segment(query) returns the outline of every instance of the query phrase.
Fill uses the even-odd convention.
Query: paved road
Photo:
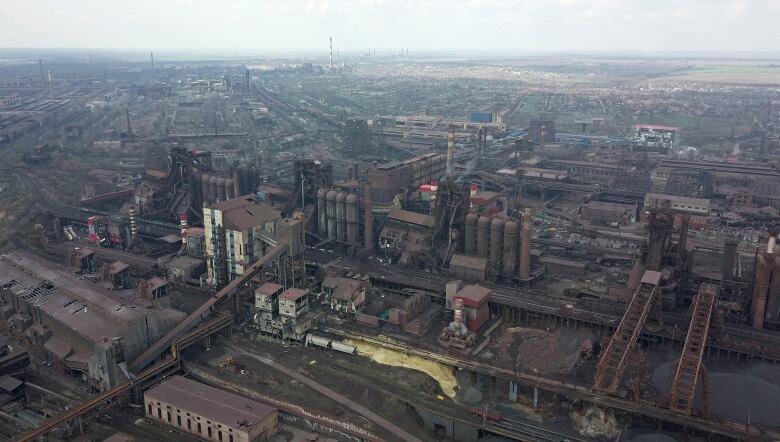
[[[224,341],[225,345],[232,350],[236,352],[252,358],[289,376],[304,384],[318,392],[330,398],[335,400],[346,407],[370,420],[404,441],[411,441],[422,442],[421,440],[363,406],[345,397],[307,377],[266,357],[258,355],[240,348],[228,341]]]

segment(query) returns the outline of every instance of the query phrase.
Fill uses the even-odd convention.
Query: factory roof
[[[121,336],[131,322],[142,321],[146,315],[166,316],[173,320],[180,319],[183,313],[170,309],[147,309],[137,301],[120,297],[117,293],[106,289],[99,285],[78,278],[63,267],[49,262],[25,251],[13,251],[0,256],[0,280],[14,280],[18,281],[11,289],[12,293],[26,302],[37,306],[50,317],[74,331],[85,339],[100,345],[105,344],[109,338]]]
[[[275,283],[267,282],[259,287],[257,290],[260,293],[266,295],[272,295],[282,289],[283,289],[283,286]]]
[[[183,409],[210,420],[235,428],[241,427],[244,422],[248,423],[250,428],[275,412],[276,410],[266,405],[226,391],[180,376],[172,376],[144,394],[145,399],[163,401],[177,408]]]
[[[295,288],[290,288],[282,293],[281,298],[291,300],[296,300],[301,298],[307,295],[308,291],[306,290]]]
[[[415,163],[427,160],[434,158],[439,158],[444,159],[445,155],[441,153],[433,152],[420,155],[419,156],[404,160],[391,162],[381,165],[377,166],[376,169],[381,170],[388,170],[392,169],[406,165]]]
[[[129,265],[121,261],[116,261],[112,263],[108,266],[108,268],[110,273],[118,273],[123,271],[129,269]]]
[[[387,216],[390,219],[401,222],[418,225],[430,228],[434,226],[434,220],[431,216],[420,213],[397,208],[392,208],[389,212]]]
[[[590,167],[596,168],[619,169],[624,169],[625,167],[620,165],[600,162],[583,161],[573,160],[550,160],[550,164],[555,164],[571,166]]]
[[[0,390],[3,390],[5,392],[10,393],[17,389],[23,382],[16,378],[8,375],[3,375],[0,379]]]
[[[693,204],[704,207],[709,207],[710,201],[709,199],[685,196],[672,195],[668,194],[652,193],[647,193],[645,196],[645,201],[650,202],[658,200],[666,200],[666,201],[682,203]]]
[[[642,275],[641,283],[651,284],[654,285],[659,285],[661,277],[661,272],[648,270]]]
[[[484,272],[487,267],[488,260],[485,258],[481,258],[473,256],[463,255],[457,254],[453,254],[450,261],[450,267],[458,267],[479,270]]]
[[[333,276],[327,276],[322,284],[322,288],[328,288],[333,290],[333,296],[340,300],[349,301],[353,299],[355,294],[362,286],[367,285],[365,281],[350,278]]]
[[[159,241],[171,244],[181,243],[182,239],[180,235],[176,234],[170,234],[157,238]]]
[[[499,193],[490,191],[484,191],[476,194],[471,197],[471,202],[477,204],[481,205],[488,204],[494,201],[499,197]]]
[[[223,223],[226,228],[234,230],[246,230],[250,228],[260,226],[264,224],[281,218],[280,213],[272,208],[269,204],[260,201],[258,197],[254,194],[250,194],[235,198],[210,206],[211,209],[217,210],[222,212]]]
[[[634,126],[639,129],[640,128],[658,130],[666,130],[673,131],[680,130],[680,128],[678,127],[669,126],[653,124],[638,124]]]
[[[582,262],[561,258],[549,256],[544,256],[540,258],[540,262],[552,264],[577,268],[584,269],[586,266],[586,264]]]
[[[149,290],[152,291],[156,290],[168,284],[167,280],[163,278],[156,276],[148,280],[149,286]]]
[[[464,287],[459,291],[454,298],[462,298],[465,306],[472,307],[479,307],[487,301],[491,294],[491,290],[476,284],[472,284]]]
[[[129,442],[133,440],[131,437],[125,434],[121,433],[114,433],[114,434],[103,440],[103,442]]]
[[[627,204],[607,202],[597,201],[591,201],[587,203],[581,205],[586,206],[592,208],[604,210],[633,210],[636,206],[632,204]]]

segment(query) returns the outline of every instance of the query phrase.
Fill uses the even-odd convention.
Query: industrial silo
[[[530,246],[532,234],[533,222],[533,212],[531,208],[526,208],[523,213],[522,224],[522,238],[520,250],[520,279],[529,279],[530,277],[531,260],[530,251]]]
[[[335,190],[331,190],[326,193],[327,224],[328,238],[336,238],[336,199],[337,193]]]
[[[346,199],[347,193],[342,191],[337,193],[336,199],[336,203],[337,239],[340,241],[346,241]]]
[[[217,177],[213,175],[209,177],[209,199],[212,204],[217,202],[218,196],[217,186],[218,184],[218,179]]]
[[[317,199],[318,233],[324,239],[327,235],[327,227],[326,204],[326,196],[327,192],[324,188],[320,188],[317,192]]]
[[[477,255],[482,258],[487,258],[488,256],[489,241],[491,220],[490,216],[483,215],[478,219],[477,230]]]
[[[347,241],[351,244],[357,243],[358,229],[358,196],[353,193],[349,193],[346,199]]]
[[[219,202],[222,202],[226,200],[226,188],[225,190],[226,179],[221,177],[217,179],[217,198]]]
[[[209,184],[210,176],[207,174],[201,174],[201,184],[202,186],[201,191],[201,195],[203,202],[204,207],[208,206],[211,202],[209,194]]]
[[[491,223],[490,232],[490,242],[489,259],[490,267],[497,270],[500,270],[500,265],[502,257],[503,237],[505,222],[502,218],[494,217]]]
[[[234,187],[234,180],[229,178],[228,177],[225,181],[225,189],[226,199],[229,200],[235,198]]]
[[[502,265],[504,274],[510,275],[514,274],[517,261],[517,251],[519,243],[519,225],[517,221],[513,220],[509,220],[505,223],[504,230],[504,237],[503,258]]]
[[[471,212],[466,215],[465,219],[464,246],[464,253],[467,255],[475,255],[476,251],[477,224],[479,216],[475,212]]]

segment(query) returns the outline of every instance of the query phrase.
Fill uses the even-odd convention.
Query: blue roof
[[[493,118],[492,113],[488,112],[472,112],[468,114],[468,121],[476,123],[488,123],[492,122]]]

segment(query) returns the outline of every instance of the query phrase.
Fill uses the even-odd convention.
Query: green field
[[[657,80],[668,80],[672,79],[679,80],[709,82],[741,84],[780,84],[780,64],[768,64],[764,65],[750,64],[725,64],[723,65],[703,65],[693,66],[658,78]]]

